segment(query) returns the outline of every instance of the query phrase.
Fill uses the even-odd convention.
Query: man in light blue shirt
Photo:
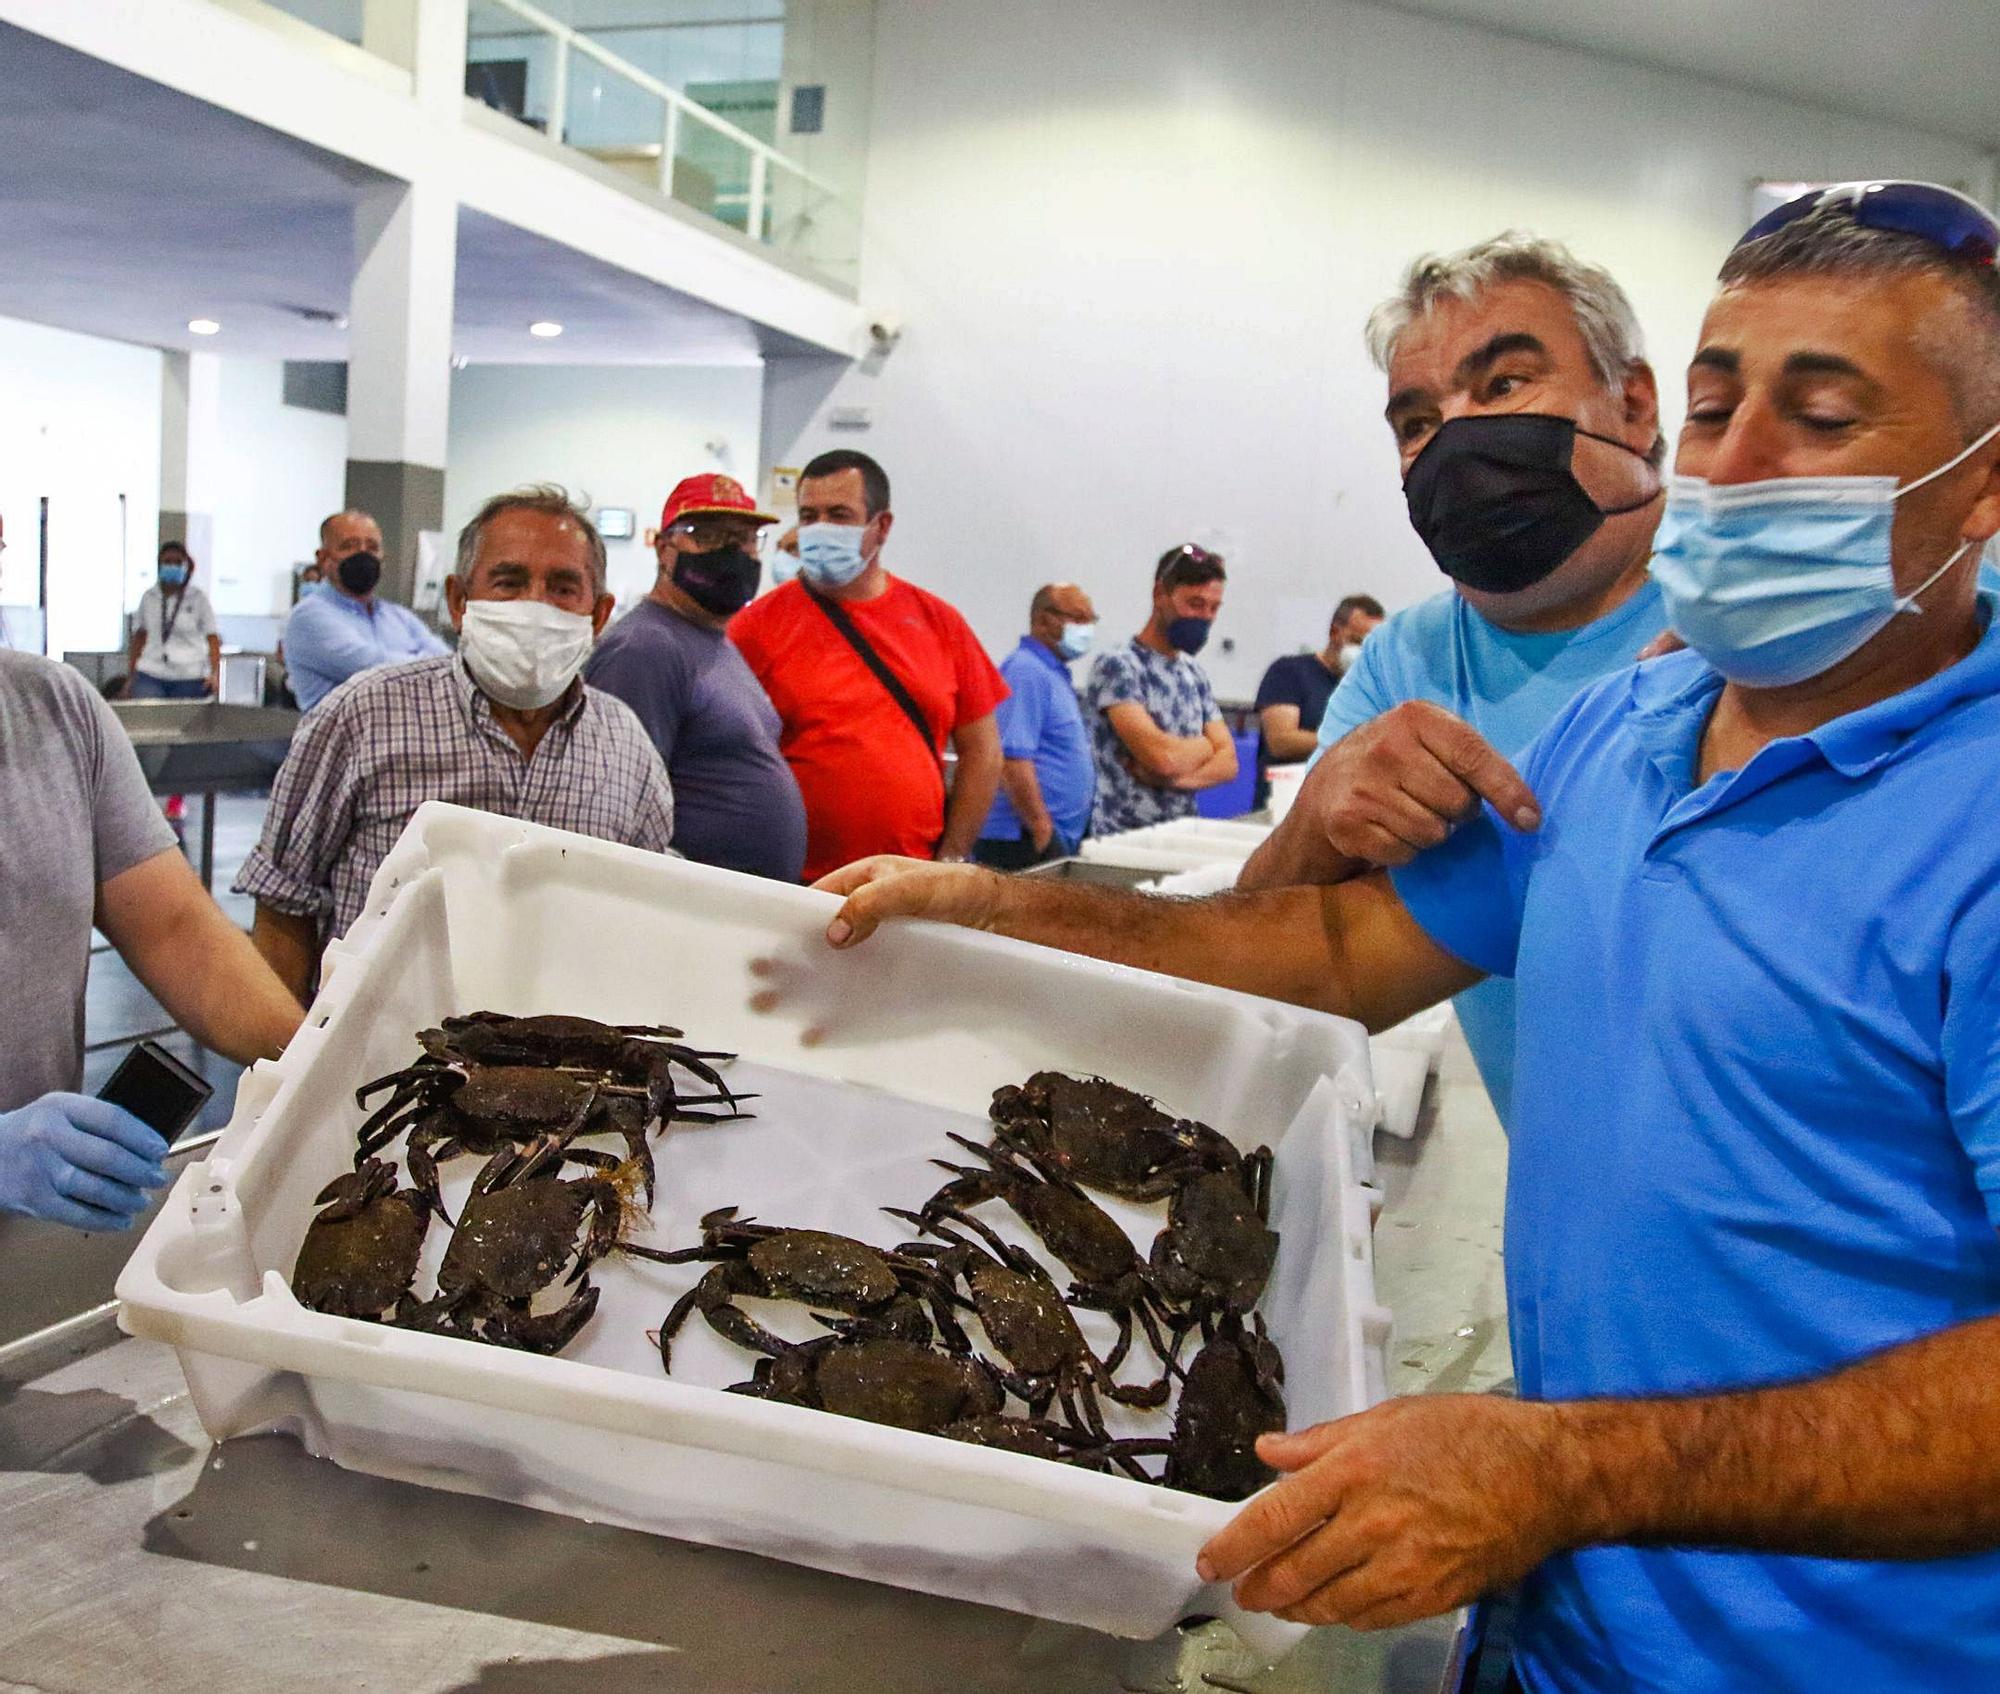
[[[282,644],[288,682],[302,709],[309,710],[347,678],[377,666],[449,652],[447,645],[409,609],[377,597],[375,590],[381,574],[382,535],[374,517],[347,510],[323,521],[316,559],[324,578],[318,587],[300,600],[287,619]]]
[[[1285,822],[1247,863],[1237,886],[1246,890],[1331,881],[1409,859],[1485,798],[1517,810],[1534,802],[1505,761],[1518,755],[1583,686],[1630,663],[1664,628],[1658,593],[1646,579],[1663,453],[1655,382],[1629,301],[1612,277],[1553,243],[1511,233],[1450,256],[1418,259],[1398,292],[1370,318],[1370,349],[1389,377],[1388,419],[1397,442],[1412,521],[1455,585],[1374,629],[1332,696],[1319,730],[1322,754]],[[1509,1120],[1514,1034],[1513,984],[1495,979],[1458,997],[1458,1017],[1503,1124]]]
[[[1044,860],[1074,853],[1088,826],[1095,789],[1091,746],[1068,665],[1091,650],[1097,616],[1088,595],[1074,583],[1053,583],[1038,589],[1032,600],[1029,632],[999,668],[1011,692],[996,714],[1004,758],[1000,789],[973,852],[977,862],[1014,871]]]
[[[891,913],[954,921],[1386,1024],[1492,971],[1516,978],[1521,1014],[1504,1258],[1519,1397],[1415,1396],[1256,1445],[1284,1473],[1205,1547],[1197,1569],[1251,1607],[1303,1622],[1391,1627],[1523,1581],[1511,1668],[1526,1694],[1917,1694],[2000,1687],[2000,841],[1992,816],[2000,722],[2000,595],[1978,590],[1976,553],[2000,528],[2000,223],[1948,189],[1886,182],[1815,191],[1758,224],[1726,261],[1689,376],[1689,407],[1652,568],[1685,651],[1603,678],[1568,705],[1521,760],[1544,816],[1526,829],[1489,807],[1395,874],[1209,901],[1164,902],[945,867],[874,862],[827,880],[847,898],[828,940],[850,946]]]

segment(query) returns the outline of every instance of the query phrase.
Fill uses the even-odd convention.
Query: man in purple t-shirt
[[[734,479],[712,474],[687,478],[675,487],[664,507],[656,545],[659,573],[651,595],[614,624],[598,642],[585,673],[588,683],[624,701],[641,720],[667,767],[676,800],[675,848],[692,860],[788,881],[799,880],[806,850],[805,810],[795,778],[778,749],[779,718],[763,689],[724,631],[729,620],[757,591],[760,567],[754,548],[760,528],[776,520],[760,512]]]

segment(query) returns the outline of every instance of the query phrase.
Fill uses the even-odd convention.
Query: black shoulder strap
[[[893,699],[919,734],[929,755],[942,773],[942,760],[933,731],[910,693],[839,604],[808,589],[807,596],[827,617]]]

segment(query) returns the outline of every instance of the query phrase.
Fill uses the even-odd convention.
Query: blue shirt
[[[1025,636],[999,669],[1011,692],[998,708],[997,720],[1004,759],[1032,760],[1043,799],[1061,842],[1073,849],[1082,839],[1090,817],[1095,786],[1089,742],[1067,663],[1041,641]],[[981,832],[982,839],[1018,841],[1023,827],[1002,786]]]
[[[1140,782],[1131,770],[1126,747],[1107,717],[1110,706],[1129,703],[1143,706],[1163,733],[1184,737],[1202,736],[1208,723],[1221,717],[1204,670],[1194,659],[1184,654],[1162,655],[1136,639],[1098,656],[1086,688],[1097,786],[1089,833],[1103,835],[1197,814],[1197,794],[1189,791],[1159,788]]]
[[[282,635],[287,680],[302,709],[309,710],[332,689],[356,674],[386,664],[448,653],[448,646],[409,609],[378,597],[368,607],[327,584],[320,584],[292,609]]]
[[[1529,1398],[1702,1394],[1819,1376],[1868,1354],[2000,1311],[2000,854],[1992,775],[2000,738],[2000,596],[1983,593],[1986,636],[1968,659],[1901,695],[1763,749],[1739,771],[1695,782],[1699,740],[1722,683],[1697,655],[1682,652],[1605,681],[1581,695],[1529,752],[1523,773],[1543,799],[1543,829],[1523,836],[1483,816],[1394,875],[1407,909],[1440,945],[1479,968],[1516,978],[1520,1012],[1504,1263],[1517,1379]],[[2000,1553],[1905,1564],[1608,1546],[1551,1559],[1527,1584],[1516,1655],[1531,1694],[1621,1691],[1913,1694],[2000,1687]]]
[[[1519,635],[1500,628],[1471,607],[1456,591],[1447,591],[1392,616],[1366,637],[1357,660],[1332,695],[1319,729],[1322,748],[1404,701],[1423,700],[1440,706],[1467,722],[1502,755],[1513,762],[1583,687],[1627,665],[1666,625],[1659,590],[1649,579],[1629,600],[1600,619],[1570,631]],[[1455,998],[1459,1020],[1503,1126],[1511,1122],[1515,1032],[1515,990],[1511,983],[1495,978]]]

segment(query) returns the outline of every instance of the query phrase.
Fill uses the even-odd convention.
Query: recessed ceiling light
[[[540,320],[529,324],[529,333],[538,338],[551,339],[563,334],[564,326],[560,323],[548,320]]]
[[[200,336],[212,336],[219,333],[221,326],[216,320],[199,317],[188,321],[187,329],[192,334]]]

